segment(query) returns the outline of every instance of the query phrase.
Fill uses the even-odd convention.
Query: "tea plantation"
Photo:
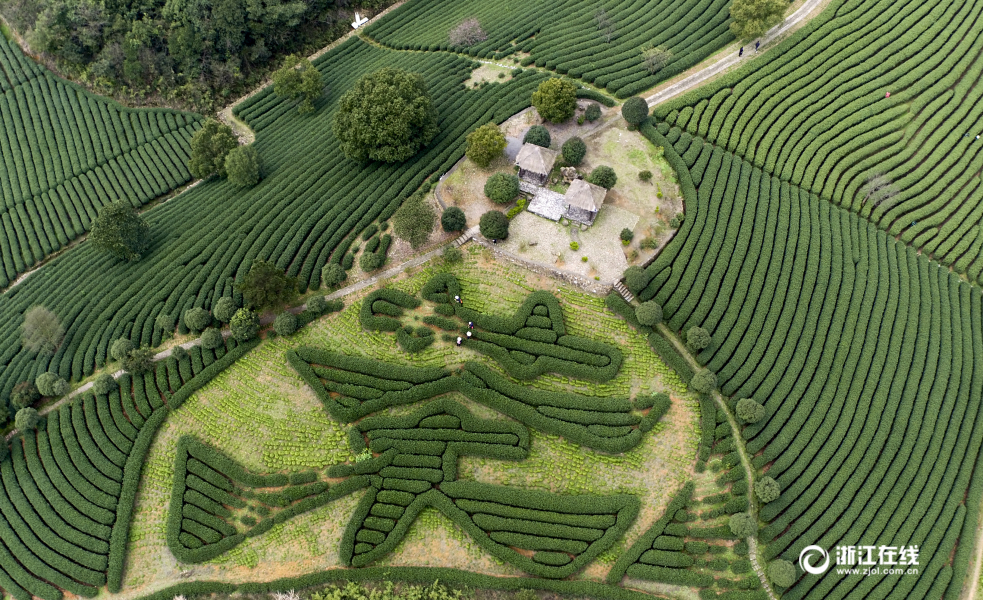
[[[6,288],[17,276],[86,232],[102,205],[121,199],[138,207],[191,180],[187,166],[190,138],[198,126],[199,116],[166,109],[126,109],[56,77],[23,55],[17,45],[0,36],[0,152],[0,221],[0,288]]]
[[[421,581],[504,591],[503,600],[543,593],[614,600],[971,599],[979,592],[983,445],[983,0],[808,0],[812,15],[783,36],[735,39],[743,10],[790,7],[781,0],[498,0],[407,0],[397,6],[362,1],[350,35],[227,108],[221,116],[256,135],[225,173],[190,185],[191,140],[205,117],[169,109],[122,107],[54,74],[29,57],[0,19],[0,409],[8,435],[0,453],[0,593],[17,600],[101,597],[124,600],[347,599],[334,582]],[[406,229],[455,205],[464,227],[478,224],[486,178],[529,174],[496,153],[515,152],[532,124],[539,139],[559,150],[574,135],[588,151],[579,175],[617,172],[590,212],[600,223],[619,210],[614,272],[633,264],[613,287],[589,251],[590,231],[564,219],[541,230],[525,221],[526,197],[497,214],[516,248],[445,223],[410,244]],[[365,115],[351,108],[375,94],[363,76],[399,68],[401,85],[427,90],[433,101],[397,111],[392,96],[369,109],[390,120],[419,111],[419,151],[400,163],[352,159],[363,141],[344,128]],[[139,261],[122,262],[83,238],[104,205],[120,201],[142,211],[151,241]],[[698,66],[706,80],[645,111],[644,94]],[[654,168],[597,159],[627,137],[651,149]],[[33,341],[24,315],[41,305],[61,323],[46,346]],[[569,153],[560,153],[546,184],[559,197],[573,179]],[[70,0],[64,14],[44,14],[74,36],[90,32]],[[211,15],[245,37],[248,2]],[[542,261],[527,251],[558,231],[565,251]],[[184,30],[146,33],[160,47],[198,43]],[[488,168],[478,167],[482,144],[496,147]],[[140,41],[130,39],[117,53],[132,61]],[[820,568],[802,556],[818,551],[830,560]],[[380,587],[369,600],[390,598],[394,588]],[[563,269],[571,259],[590,276]]]

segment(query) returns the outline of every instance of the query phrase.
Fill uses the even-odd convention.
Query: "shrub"
[[[368,273],[378,269],[385,263],[385,255],[379,253],[369,252],[363,252],[359,259],[359,265],[361,270]]]
[[[35,383],[30,381],[25,381],[17,384],[11,392],[10,401],[12,408],[18,410],[30,406],[40,399],[41,395]]]
[[[54,397],[61,396],[68,392],[69,388],[68,382],[55,373],[50,372],[46,372],[41,374],[36,378],[35,383],[37,389],[40,394],[47,397]]]
[[[172,357],[179,362],[187,358],[188,354],[187,350],[182,346],[174,346],[171,351],[171,357]]]
[[[22,432],[35,429],[40,419],[38,412],[33,408],[27,407],[17,411],[15,418],[15,427]],[[6,441],[2,444],[6,447]]]
[[[687,332],[686,341],[687,345],[691,350],[700,351],[708,347],[712,340],[710,335],[704,328],[693,326]]]
[[[110,348],[110,353],[113,359],[118,360],[122,360],[135,346],[131,340],[127,338],[121,338],[114,341]]]
[[[628,228],[623,228],[619,235],[620,239],[624,242],[628,242],[632,241],[634,235],[632,230]]]
[[[471,46],[487,39],[487,35],[482,29],[478,20],[472,17],[465,20],[449,31],[449,43],[454,46]]]
[[[495,159],[500,156],[507,145],[507,141],[496,123],[491,122],[477,128],[466,137],[467,146],[466,151],[467,157],[480,167],[485,168]]]
[[[465,213],[458,207],[452,206],[444,210],[441,216],[441,226],[445,232],[454,232],[463,231],[467,226]]]
[[[770,563],[768,567],[768,575],[774,585],[779,587],[786,588],[792,586],[795,582],[797,574],[795,567],[792,563],[786,560],[778,559]]]
[[[635,311],[636,317],[640,324],[651,327],[661,323],[663,318],[663,311],[661,306],[654,301],[648,301],[640,304]]]
[[[316,295],[308,299],[306,303],[306,310],[310,313],[317,315],[322,315],[326,313],[328,309],[328,303],[324,296]]]
[[[635,96],[626,100],[622,106],[621,113],[624,119],[630,124],[636,126],[640,125],[648,117],[649,109],[646,101],[642,97]]]
[[[260,322],[258,314],[246,308],[242,308],[237,311],[230,322],[230,326],[232,335],[238,342],[244,342],[254,338],[258,335],[260,327]]]
[[[584,118],[589,122],[593,122],[599,119],[601,115],[600,105],[595,103],[589,103],[585,111]]]
[[[224,339],[220,330],[213,328],[207,328],[200,336],[201,347],[208,350],[212,350],[224,346]]]
[[[156,316],[155,323],[156,328],[166,335],[174,332],[176,326],[175,319],[172,315],[163,313]]]
[[[133,206],[127,201],[120,201],[104,205],[92,224],[88,239],[95,247],[119,259],[133,262],[138,261],[149,247],[151,241],[149,225],[139,216]]]
[[[393,229],[396,236],[408,242],[415,249],[420,247],[427,241],[434,227],[436,219],[436,214],[432,206],[426,200],[424,193],[418,191],[403,202],[393,215]]]
[[[339,100],[333,123],[333,131],[346,155],[357,161],[377,160],[384,162],[401,162],[407,160],[432,141],[438,132],[437,115],[433,100],[422,75],[391,68],[383,68],[373,73],[365,75],[349,90]]]
[[[717,386],[717,379],[715,374],[707,369],[703,369],[694,375],[690,383],[691,388],[698,393],[703,394],[710,394]]]
[[[748,40],[759,37],[775,25],[781,22],[789,3],[784,0],[735,0],[730,9],[730,14],[732,18],[730,29],[736,38],[743,40]]]
[[[273,263],[268,261],[254,260],[249,271],[241,282],[237,282],[234,286],[243,296],[245,306],[259,311],[279,309],[293,302],[298,294],[298,281],[296,277],[290,277]]]
[[[109,373],[102,373],[94,381],[92,389],[95,394],[100,395],[108,394],[116,390],[119,387],[116,381]]]
[[[578,125],[583,125],[585,121],[585,119],[584,115],[582,115],[578,117],[577,122]]]
[[[308,58],[297,55],[289,55],[284,61],[283,66],[273,73],[274,92],[277,96],[298,103],[298,113],[303,114],[314,112],[315,108],[314,103],[323,93],[324,88],[320,73]]]
[[[551,137],[547,128],[541,125],[533,125],[526,133],[523,139],[523,143],[535,144],[544,148],[549,148],[551,144]]]
[[[65,331],[58,318],[52,311],[42,306],[33,306],[24,313],[24,321],[21,328],[21,339],[23,347],[32,353],[38,354],[43,357],[53,355],[63,339]]]
[[[479,229],[481,234],[488,239],[507,239],[509,231],[509,221],[505,214],[499,211],[492,210],[483,214],[479,223]]]
[[[261,165],[259,155],[254,145],[237,147],[230,151],[225,160],[225,167],[229,182],[235,187],[246,188],[255,186],[261,180]]]
[[[746,398],[738,400],[736,404],[736,416],[746,423],[755,423],[761,420],[765,415],[765,409],[763,406],[752,399]]]
[[[746,538],[757,534],[757,524],[752,516],[749,513],[743,512],[732,515],[729,520],[729,527],[734,536],[741,538]]]
[[[298,321],[296,316],[289,312],[280,313],[275,319],[273,327],[277,334],[283,336],[289,336],[296,332],[298,328]]]
[[[586,178],[587,182],[609,189],[613,188],[617,182],[617,176],[612,168],[604,165],[602,165],[595,168]]]
[[[570,118],[576,110],[576,85],[566,79],[552,78],[541,83],[532,95],[532,103],[541,117],[546,120],[555,123],[560,123]]]
[[[579,249],[579,243],[575,241],[571,241],[569,245],[570,249],[575,251]]]
[[[212,324],[212,316],[208,311],[200,307],[195,307],[185,311],[185,323],[189,330],[197,333],[202,331]]]
[[[506,204],[511,202],[519,192],[519,180],[517,176],[513,174],[501,173],[495,173],[487,179],[484,188],[485,195],[494,202],[500,204]]]
[[[141,375],[152,371],[154,364],[154,351],[147,347],[142,347],[131,350],[122,361],[122,366],[124,370],[134,375]]]
[[[463,262],[463,254],[459,247],[447,246],[443,252],[443,259],[445,263],[449,265]]]
[[[648,282],[644,271],[640,266],[631,266],[624,272],[624,280],[627,287],[628,287],[632,294],[638,295]]]
[[[585,156],[587,151],[586,145],[581,138],[574,136],[565,141],[561,148],[561,153],[565,161],[572,166],[576,166],[580,164]]]
[[[649,249],[653,250],[658,248],[659,243],[657,239],[652,237],[643,238],[639,245],[641,249]]]
[[[213,316],[219,321],[223,323],[228,323],[231,319],[237,309],[234,300],[230,297],[221,297],[213,307]]]
[[[644,170],[639,172],[638,176],[641,181],[646,182],[651,181],[653,175],[651,171],[647,170]]]
[[[340,264],[334,263],[328,263],[322,268],[321,275],[322,284],[327,288],[333,288],[338,286],[347,279],[347,274]]]
[[[772,477],[764,476],[754,483],[754,491],[759,500],[763,503],[768,503],[777,499],[780,495],[780,486]]]
[[[188,168],[193,177],[201,179],[216,173],[220,176],[226,176],[225,165],[226,158],[230,151],[238,146],[237,140],[230,127],[213,119],[206,119],[199,130],[194,133],[190,141],[191,153]]]
[[[671,218],[669,224],[671,228],[677,229],[681,226],[682,222],[682,220],[678,215]]]

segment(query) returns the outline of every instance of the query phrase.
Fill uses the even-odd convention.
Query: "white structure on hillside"
[[[351,24],[354,30],[363,25],[368,22],[369,18],[360,16],[358,12],[355,12],[354,19],[355,19]]]

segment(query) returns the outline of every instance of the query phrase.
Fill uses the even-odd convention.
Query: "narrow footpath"
[[[720,409],[726,415],[735,440],[735,446],[738,450],[747,478],[748,489],[747,494],[749,503],[748,511],[757,523],[758,517],[758,505],[753,491],[754,477],[754,470],[744,444],[739,426],[720,393],[716,390],[711,394]],[[764,589],[771,600],[779,600],[778,596],[770,586],[758,553],[757,537],[754,535],[747,538],[749,550],[749,558],[755,571],[759,578]],[[674,332],[669,329],[665,324],[661,323],[658,328],[665,338],[670,341],[680,354],[695,372],[702,370],[702,366],[696,360]]]

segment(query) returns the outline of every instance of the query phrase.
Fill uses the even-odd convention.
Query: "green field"
[[[412,50],[453,50],[500,62],[510,56],[522,58],[522,62],[584,80],[623,98],[639,93],[692,67],[734,39],[728,28],[730,21],[728,0],[700,0],[639,2],[631,3],[614,0],[592,3],[567,0],[561,2],[508,0],[492,3],[410,0],[394,11],[392,15],[368,27],[365,34],[389,47]],[[448,40],[448,32],[467,18],[477,18],[488,37],[485,41],[466,47],[451,46]],[[673,53],[672,59],[656,73],[650,73],[643,64],[641,48],[646,46],[663,46]],[[598,11],[603,11],[611,30],[599,24]]]
[[[138,207],[190,181],[187,165],[190,138],[198,126],[199,116],[165,109],[127,109],[56,77],[23,55],[18,46],[0,35],[0,128],[4,132],[0,139],[0,286],[5,289],[17,276],[86,232],[101,206],[119,199]]]
[[[886,231],[980,284],[983,271],[983,189],[979,186],[983,150],[983,113],[978,82],[983,64],[979,2],[961,1],[934,3],[837,1],[777,50],[712,83],[655,109],[657,118],[738,155],[768,173],[871,220]],[[867,179],[878,173],[893,181],[893,195],[886,199],[866,192]]]

